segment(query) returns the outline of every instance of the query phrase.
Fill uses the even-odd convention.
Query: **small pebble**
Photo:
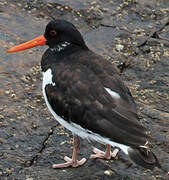
[[[17,144],[16,143],[15,148],[19,148],[19,145]]]
[[[63,145],[67,142],[64,141],[59,144],[62,145]]]
[[[112,170],[106,170],[105,169],[104,174],[108,176],[112,176],[113,173]]]
[[[116,46],[116,50],[121,51],[123,50],[124,46],[120,44],[119,44],[117,45]]]

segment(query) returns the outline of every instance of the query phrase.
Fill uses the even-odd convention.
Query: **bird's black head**
[[[44,35],[42,35],[32,40],[28,41],[27,42],[13,47],[6,52],[10,53],[22,51],[27,49],[32,48],[36,46],[47,45],[49,46],[49,50],[47,51],[54,51],[54,54],[58,56],[68,55],[77,51],[82,50],[88,50],[88,48],[85,43],[81,34],[80,33],[73,24],[64,20],[52,20],[47,24],[46,29]]]
[[[68,45],[75,45],[85,49],[88,49],[85,43],[81,34],[80,33],[73,24],[64,20],[52,20],[47,24],[44,36],[46,39],[47,40],[46,43],[50,48],[59,47],[59,45],[61,49]]]

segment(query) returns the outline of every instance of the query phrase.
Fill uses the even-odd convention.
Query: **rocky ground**
[[[0,0],[0,107],[0,180],[67,180],[80,179],[84,180],[131,179],[144,179],[148,180],[161,179],[169,179],[169,67],[169,0],[111,0],[100,0],[96,1],[90,0],[21,0]],[[46,25],[52,18],[60,18],[70,21],[75,24],[82,33],[89,47],[94,51],[113,63],[120,71],[122,77],[130,89],[134,97],[138,107],[139,116],[144,125],[150,129],[152,138],[153,150],[158,157],[163,169],[147,170],[135,165],[120,151],[118,158],[110,161],[88,159],[87,163],[83,167],[63,169],[52,169],[52,164],[58,162],[63,162],[63,157],[67,155],[71,156],[72,150],[72,135],[55,121],[47,109],[42,96],[41,87],[40,59],[46,47],[38,47],[27,51],[14,54],[6,54],[6,50],[14,45],[24,42],[42,34]],[[97,143],[90,143],[84,140],[81,142],[81,151],[78,158],[84,157],[89,158],[93,145],[104,150],[103,146]]]

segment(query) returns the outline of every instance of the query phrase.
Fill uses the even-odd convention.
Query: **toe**
[[[72,159],[67,156],[65,156],[64,159],[66,162],[72,162]]]
[[[104,155],[106,153],[96,148],[93,148],[93,152],[96,154],[100,154]]]
[[[116,157],[119,151],[119,149],[115,149],[112,153],[111,151],[111,157],[114,158]]]
[[[92,154],[90,155],[90,159],[104,159],[104,155],[97,153],[99,154]]]
[[[64,168],[69,167],[73,164],[69,162],[65,162],[67,163],[55,164],[54,165],[53,163],[52,168],[56,169],[59,168]]]

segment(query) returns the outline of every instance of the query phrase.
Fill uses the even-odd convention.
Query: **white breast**
[[[44,89],[46,85],[51,84],[54,86],[55,86],[55,84],[52,80],[53,74],[52,76],[52,71],[50,68],[45,72],[43,72],[43,81],[42,88]]]

